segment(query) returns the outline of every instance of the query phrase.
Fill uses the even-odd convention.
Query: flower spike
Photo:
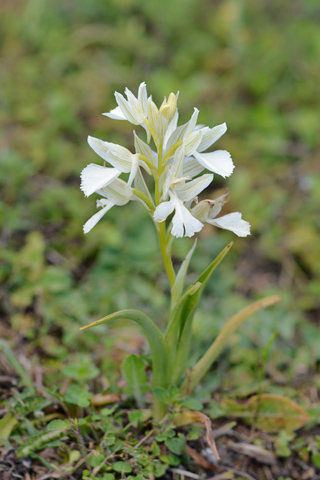
[[[242,219],[241,213],[237,212],[218,217],[226,200],[227,194],[215,200],[205,200],[198,202],[198,195],[213,182],[215,173],[225,178],[233,174],[234,166],[230,153],[224,150],[207,151],[227,130],[226,122],[211,128],[197,124],[199,114],[199,110],[195,108],[188,122],[178,127],[179,115],[177,105],[179,92],[165,97],[159,109],[147,93],[146,83],[141,82],[136,96],[126,87],[124,96],[116,91],[115,96],[118,106],[108,113],[102,114],[116,120],[127,120],[133,124],[142,126],[147,134],[147,143],[134,132],[134,141],[135,153],[120,145],[89,136],[88,143],[104,162],[102,166],[91,162],[81,173],[81,189],[87,197],[96,192],[103,197],[97,204],[103,208],[86,223],[85,232],[89,231],[111,207],[124,205],[130,201],[138,201],[153,216],[158,232],[165,230],[173,237],[193,236],[200,231],[205,223],[234,232],[237,236],[247,236],[250,232],[250,224]],[[144,176],[152,176],[155,183],[154,196],[149,189],[149,183]],[[173,268],[167,265],[170,271],[169,275],[173,285],[175,274]],[[165,222],[172,215],[172,226],[166,228]],[[154,148],[150,142],[153,138]],[[126,175],[126,179],[119,178]]]

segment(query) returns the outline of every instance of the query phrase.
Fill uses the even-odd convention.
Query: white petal
[[[122,146],[109,142],[105,142],[101,140],[94,137],[88,136],[88,142],[91,147],[98,155],[109,163],[114,167],[122,172],[127,173],[131,172],[133,154],[129,150]]]
[[[171,200],[169,201],[160,203],[155,210],[153,217],[155,221],[155,222],[159,223],[167,219],[168,216],[173,212],[174,208],[174,204]]]
[[[122,146],[112,143],[108,142],[104,142],[108,149],[108,162],[121,171],[121,172],[128,173],[131,171],[133,159],[136,155],[131,153],[128,149]]]
[[[136,175],[138,170],[139,164],[139,156],[138,154],[133,156],[132,167],[129,177],[127,185],[130,188]]]
[[[182,176],[184,160],[185,158],[185,152],[184,145],[181,145],[176,151],[174,155],[173,163],[172,164],[172,168],[170,171],[171,177],[180,177]]]
[[[224,178],[229,176],[233,173],[234,166],[229,152],[222,150],[218,150],[213,152],[207,153],[200,153],[194,152],[194,156],[203,167],[207,169],[224,177]]]
[[[159,113],[156,123],[155,128],[156,135],[160,143],[163,144],[163,140],[168,127],[168,121],[163,115]]]
[[[250,225],[246,220],[242,220],[242,216],[240,212],[236,212],[214,219],[207,219],[207,222],[218,227],[229,230],[236,234],[237,236],[241,237],[245,237],[250,234]]]
[[[81,171],[81,189],[87,197],[98,190],[107,185],[108,185],[122,173],[120,171],[114,168],[109,168],[95,164],[91,163]]]
[[[226,122],[211,129],[207,127],[206,127],[202,129],[203,135],[201,142],[198,148],[197,149],[198,152],[202,152],[209,148],[212,144],[218,140],[227,130]]]
[[[127,119],[123,114],[119,106],[107,113],[103,113],[103,115],[113,119],[120,120],[127,120]]]
[[[116,179],[109,185],[98,190],[97,194],[98,193],[110,200],[113,204],[121,206],[129,202],[132,196],[132,190],[124,181],[120,179]]]
[[[117,92],[115,92],[115,97],[119,107],[120,108],[122,113],[129,122],[133,124],[138,125],[139,123],[135,118],[130,104],[129,103],[123,96]]]
[[[176,189],[179,198],[184,202],[188,202],[198,195],[201,192],[212,182],[213,178],[213,174],[206,174],[193,180],[177,186]]]
[[[108,158],[109,148],[107,147],[108,143],[101,140],[94,137],[88,136],[87,141],[90,146],[100,157],[108,162],[109,162],[109,156]]]
[[[148,158],[151,164],[155,165],[154,159],[155,157],[155,152],[153,152],[149,145],[142,140],[137,136],[135,132],[134,133],[134,140],[136,153],[142,154]]]
[[[169,124],[164,137],[163,143],[165,154],[167,153],[166,145],[171,135],[175,130],[177,127],[178,118],[179,114],[177,109],[173,117],[169,123]]]
[[[166,155],[174,144],[179,141],[182,141],[188,127],[188,123],[185,124],[174,129],[174,130],[168,139],[166,146],[165,155]]]
[[[189,211],[177,197],[174,197],[175,214],[172,220],[172,224],[173,224],[171,232],[172,235],[178,238],[184,236],[191,237],[202,229],[203,225],[200,221],[193,217]]]
[[[184,161],[183,170],[183,176],[195,177],[196,176],[201,173],[204,169],[204,168],[194,157],[190,157],[186,156]]]
[[[183,141],[185,146],[186,155],[191,155],[197,150],[202,138],[202,131],[200,130],[196,130],[185,136]]]
[[[139,87],[138,94],[138,101],[143,112],[145,117],[146,118],[148,114],[148,102],[147,91],[145,82],[142,82]]]
[[[148,99],[148,119],[150,124],[153,129],[155,128],[156,123],[159,113],[157,106],[155,104],[152,99],[152,97],[151,95]]]
[[[143,111],[142,106],[138,100],[128,88],[124,89],[128,99],[128,100],[127,104],[131,114],[137,123],[140,124],[145,120],[146,116],[145,112]]]
[[[146,132],[147,136],[147,143],[150,143],[151,137],[151,133],[149,129],[145,123],[146,122],[142,122],[140,125],[143,127]]]
[[[111,209],[114,205],[112,202],[109,202],[105,207],[100,210],[95,214],[87,221],[83,227],[83,230],[85,234],[89,232],[107,212],[107,211]]]
[[[194,131],[197,122],[199,111],[197,108],[194,108],[194,112],[191,117],[191,118],[188,123],[188,127],[186,133],[187,134],[188,134]]]
[[[211,201],[209,200],[203,200],[195,205],[191,210],[192,215],[199,219],[199,220],[203,222],[207,220],[208,219],[209,211],[212,205]]]

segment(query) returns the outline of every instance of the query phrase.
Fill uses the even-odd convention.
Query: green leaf
[[[2,445],[2,439],[4,440],[8,440],[12,430],[17,423],[17,419],[10,413],[7,413],[0,421],[0,445]]]
[[[320,468],[320,453],[318,452],[314,452],[312,455],[312,463],[318,468]]]
[[[132,395],[136,400],[139,408],[144,408],[145,404],[142,394],[148,390],[148,380],[145,371],[146,366],[142,359],[136,355],[132,354],[127,357],[124,361],[122,367],[123,373],[126,383],[126,391],[128,395]]]
[[[108,473],[104,474],[101,478],[101,480],[115,480],[115,476],[114,475],[110,473]]]
[[[142,312],[137,310],[122,310],[109,315],[84,327],[79,330],[83,330],[115,320],[120,319],[129,319],[139,324],[143,329],[149,343],[152,355],[153,365],[153,386],[166,386],[167,382],[167,352],[162,333],[160,330],[148,316]]]
[[[47,426],[47,430],[50,431],[60,430],[64,430],[69,427],[70,427],[70,424],[68,420],[61,420],[57,419],[59,420],[54,420],[50,422]]]
[[[180,397],[180,393],[178,387],[172,385],[167,389],[163,389],[165,388],[158,387],[153,390],[155,395],[163,402],[169,405],[179,401]]]
[[[99,375],[100,371],[94,364],[89,356],[82,355],[81,357],[79,354],[72,364],[67,365],[62,369],[62,373],[66,376],[71,378],[80,382],[84,382],[95,378]]]
[[[47,291],[55,293],[59,292],[63,292],[67,290],[71,287],[72,281],[71,277],[69,273],[64,271],[60,268],[53,266],[48,266],[44,271],[38,281],[39,285]]]
[[[122,461],[117,461],[119,462],[115,462],[112,466],[113,470],[114,470],[119,473],[131,473],[132,471],[132,467],[129,463]]]
[[[180,463],[180,458],[172,454],[164,454],[159,457],[161,461],[171,466],[178,467]]]
[[[165,388],[161,387],[155,387],[153,390],[154,394],[163,402],[167,404],[171,403],[170,402],[170,399],[168,391]]]
[[[64,397],[65,401],[68,403],[74,404],[84,408],[88,407],[90,405],[90,401],[89,399],[91,398],[92,394],[84,390],[81,386],[77,385],[70,385]]]
[[[182,454],[185,448],[186,444],[186,443],[184,435],[180,434],[178,436],[170,439],[165,440],[165,444],[169,450],[173,453],[178,455]]]
[[[185,369],[187,359],[190,353],[190,348],[192,328],[193,313],[200,299],[202,293],[209,279],[217,267],[230,250],[233,243],[232,242],[226,246],[209,266],[187,290],[173,310],[165,336],[165,339],[170,357],[169,362],[172,372],[170,380],[172,384],[178,384]]]
[[[0,339],[0,349],[2,349],[7,359],[12,366],[20,377],[22,383],[32,391],[35,391],[32,381],[24,368],[21,364],[17,359],[14,353],[7,342],[3,339]]]
[[[203,409],[203,405],[201,401],[197,399],[190,397],[185,397],[182,402],[181,405],[181,407],[190,409],[191,410],[196,410],[198,411]]]
[[[201,274],[193,285],[200,283],[201,285],[199,289],[193,294],[188,297],[183,307],[182,315],[184,320],[180,334],[180,338],[181,338],[183,327],[190,315],[197,305],[200,299],[202,293],[211,276],[220,263],[230,250],[234,242],[232,242],[226,246],[209,266],[205,271]]]
[[[100,453],[101,454],[92,454],[89,458],[89,462],[90,466],[94,468],[98,466],[103,462],[105,461],[105,455]]]
[[[18,455],[22,457],[26,457],[36,450],[41,449],[45,445],[50,442],[59,438],[63,434],[63,430],[53,430],[55,431],[44,432],[37,435],[27,440],[27,444],[22,445],[18,450]]]
[[[129,411],[128,417],[130,422],[133,423],[137,423],[142,421],[144,417],[143,412],[140,410],[134,410],[130,412]]]
[[[192,247],[184,260],[181,265],[173,286],[171,292],[172,305],[174,306],[177,303],[181,296],[184,286],[189,264],[197,243],[197,239],[196,239]]]

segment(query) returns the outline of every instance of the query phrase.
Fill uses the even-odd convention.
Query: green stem
[[[157,224],[157,230],[159,241],[161,253],[165,269],[170,283],[170,287],[172,288],[174,284],[176,276],[173,266],[171,256],[167,249],[166,230],[166,226],[165,221]],[[158,174],[155,178],[155,202],[158,207],[160,200],[159,180],[163,171],[162,150],[162,145],[158,145]]]
[[[158,229],[157,229],[159,240],[162,257],[165,269],[170,283],[170,287],[172,288],[174,284],[176,276],[175,273],[173,266],[171,257],[167,250],[165,221],[158,224]]]

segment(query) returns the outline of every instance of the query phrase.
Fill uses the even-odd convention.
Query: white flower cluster
[[[232,174],[234,167],[230,154],[223,150],[203,153],[225,133],[227,128],[225,123],[212,128],[196,124],[199,111],[195,108],[190,120],[182,126],[177,126],[178,121],[177,96],[172,93],[163,102],[159,110],[147,92],[146,85],[142,82],[136,98],[129,89],[125,91],[127,98],[116,92],[115,96],[118,106],[104,115],[117,120],[126,120],[135,125],[140,125],[145,129],[147,136],[147,144],[134,133],[135,154],[124,147],[89,136],[88,142],[92,149],[105,161],[103,166],[91,163],[81,172],[81,188],[86,196],[97,193],[104,197],[96,202],[101,209],[86,222],[83,232],[88,233],[109,209],[115,205],[123,205],[132,200],[139,200],[151,214],[155,222],[159,223],[164,221],[172,214],[171,234],[176,237],[192,236],[201,230],[205,222],[221,228],[229,230],[242,237],[247,236],[250,232],[250,224],[242,219],[241,213],[237,212],[216,218],[227,199],[227,194],[213,200],[205,200],[198,202],[197,196],[212,182],[215,173],[225,178]],[[142,170],[153,176],[155,183],[155,193],[151,195],[144,178]],[[122,173],[129,174],[127,182],[119,178]],[[157,151],[149,146],[152,138]],[[205,169],[211,173],[202,174]],[[106,161],[110,166],[105,166]]]

